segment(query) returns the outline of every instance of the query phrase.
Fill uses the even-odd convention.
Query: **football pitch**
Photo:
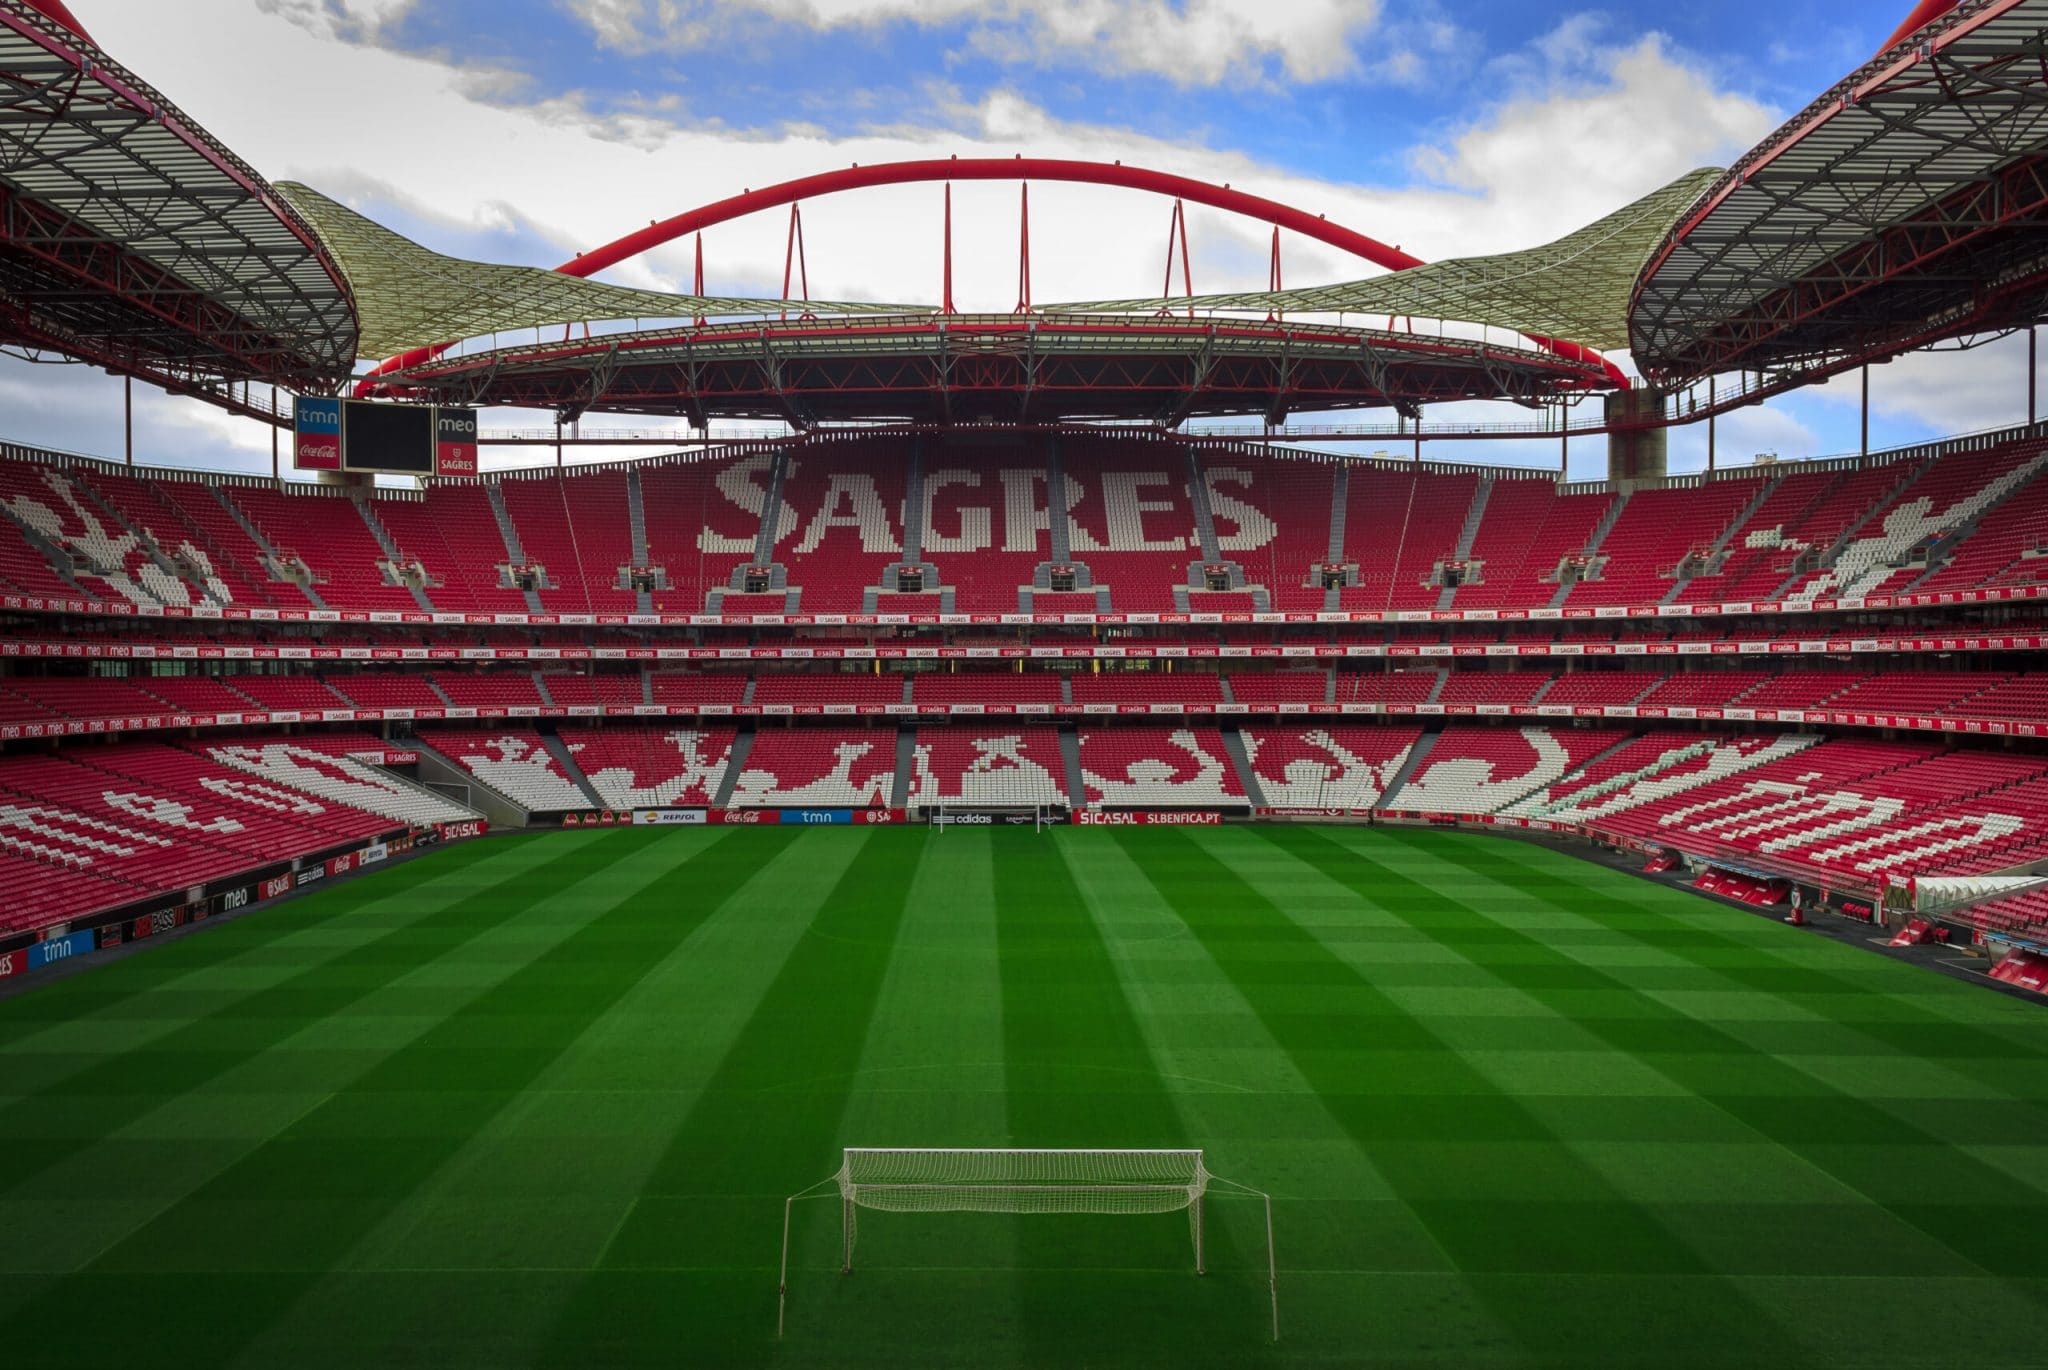
[[[0,1000],[0,1362],[10,1366],[833,1366],[1997,1367],[2048,1364],[2048,1009],[1523,843],[1449,832],[1269,826],[1201,830],[625,829],[496,838],[446,850]],[[797,1206],[786,1339],[774,1338],[783,1199],[834,1171],[843,1146],[1202,1147],[1214,1172],[1273,1193],[1282,1340],[1268,1341],[1262,1212],[1255,1200],[1210,1199],[1208,1276],[1194,1275],[1187,1217],[861,1213],[855,1273],[841,1276],[838,1202]]]

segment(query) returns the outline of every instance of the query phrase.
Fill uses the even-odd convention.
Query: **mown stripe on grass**
[[[715,838],[679,861],[632,830],[619,830],[576,850],[532,882],[537,893],[525,907],[583,901],[560,939],[532,948],[532,959],[458,1005],[424,1034],[386,1056],[279,1134],[252,1150],[53,1291],[53,1298],[87,1297],[113,1274],[184,1271],[182,1280],[123,1278],[124,1299],[95,1322],[72,1327],[59,1347],[16,1318],[0,1325],[0,1340],[16,1348],[49,1347],[55,1357],[129,1364],[220,1364],[260,1335],[377,1223],[473,1136],[687,933],[754,872],[760,848]],[[194,1317],[185,1292],[195,1281],[233,1292],[231,1316]],[[676,889],[688,889],[693,902],[677,908]]]
[[[1636,1058],[1862,1198],[1936,1241],[1978,1270],[2019,1278],[2048,1276],[2048,1244],[2039,1239],[2048,1226],[2048,1195],[2015,1192],[2009,1178],[1952,1143],[1886,1110],[1881,1102],[1855,1098],[1757,1047],[1527,933],[1507,927],[1465,904],[1416,884],[1399,872],[1315,828],[1261,833],[1364,895],[1392,891],[1406,895],[1403,917],[1446,946],[1471,948],[1473,931],[1483,931],[1486,946],[1515,948],[1514,966],[1490,965],[1485,968],[1622,1053]],[[1532,880],[1527,891],[1560,911],[1579,914],[1632,941],[1643,910],[1588,886],[1559,887]],[[1604,993],[1627,1015],[1577,1012],[1570,996],[1585,988]],[[1974,1202],[1930,1202],[1929,1176],[1938,1170],[1943,1195],[1982,1195]]]
[[[259,909],[220,926],[205,927],[90,966],[89,973],[74,974],[43,984],[30,983],[0,1000],[0,1052],[32,1047],[37,1029],[66,1029],[99,1013],[108,1013],[135,1000],[180,992],[176,976],[181,972],[214,973],[263,956],[281,944],[307,939],[308,933],[350,917],[366,906],[387,902],[404,889],[443,880],[482,863],[487,856],[502,858],[512,844],[498,840],[472,843],[422,856],[270,908]]]
[[[1790,1338],[1769,1316],[1649,1208],[1621,1192],[1538,1115],[1475,1068],[1426,1018],[1410,1013],[1198,840],[1183,831],[1119,831],[1115,837],[1153,873],[1154,880],[1337,1118],[1470,1280],[1508,1333],[1541,1357],[1572,1350],[1575,1331],[1569,1314],[1517,1295],[1507,1277],[1665,1277],[1670,1282],[1656,1309],[1661,1335],[1682,1343],[1697,1336],[1778,1364],[1798,1363],[1781,1352]],[[1459,1170],[1475,1144],[1529,1178],[1511,1197],[1468,1197]],[[1399,910],[1375,896],[1411,885],[1390,871],[1392,886],[1351,885],[1363,899],[1399,916]],[[1300,990],[1314,986],[1327,1013],[1302,1012]],[[1251,830],[1283,844],[1313,829]],[[1729,1309],[1745,1310],[1730,1326]]]
[[[817,908],[806,935],[793,948],[653,1166],[635,1203],[593,1272],[575,1287],[535,1355],[536,1363],[571,1366],[602,1363],[673,1362],[679,1344],[719,1365],[753,1360],[771,1353],[774,1313],[773,1264],[782,1213],[780,1198],[837,1167],[834,1146],[856,1083],[861,1053],[898,935],[917,867],[888,832],[804,834],[808,841],[860,840],[861,848]],[[678,1278],[671,1272],[683,1264],[735,1272],[725,1277]],[[649,1335],[649,1316],[676,1338]],[[735,1318],[736,1302],[756,1315]]]
[[[991,833],[1010,1142],[1021,1147],[1156,1148],[1199,1144],[1190,1138],[1073,870],[1069,843],[1008,828]],[[1080,1364],[1122,1352],[1129,1364],[1149,1359],[1144,1349],[1171,1344],[1166,1328],[1147,1329],[1152,1318],[1250,1342],[1258,1318],[1236,1284],[1218,1280],[1194,1289],[1160,1284],[1161,1275],[1127,1271],[1088,1273],[1086,1266],[1192,1265],[1191,1239],[1181,1218],[1111,1216],[1091,1219],[1037,1215],[1017,1221],[1021,1271],[1015,1285],[1026,1364]],[[1242,1263],[1221,1222],[1209,1224],[1211,1268],[1234,1271]]]
[[[545,897],[554,885],[537,879],[529,864],[558,858],[531,847],[532,857],[500,867],[510,873],[464,897],[439,906],[424,899],[408,918],[273,985],[237,997],[213,1012],[188,1019],[118,1055],[105,1056],[0,1108],[0,1139],[6,1139],[6,1170],[0,1178],[0,1198],[19,1196],[39,1187],[47,1169],[72,1158],[90,1163],[90,1148],[167,1101],[199,1088],[282,1043],[312,1019],[341,1013],[383,987],[379,979],[344,979],[350,971],[389,966],[392,949],[410,944],[432,945],[438,955],[453,952],[499,925],[506,916]],[[73,1129],[55,1133],[43,1125],[60,1098],[74,1105],[64,1113]],[[370,891],[366,900],[381,902],[395,896]],[[360,909],[366,898],[341,902],[344,909]],[[89,1114],[91,1131],[74,1126]],[[516,891],[522,901],[507,902]],[[358,883],[374,887],[375,878]]]
[[[1660,937],[1672,923],[1671,909],[1680,908],[1693,934],[1668,949],[1750,992],[1770,995],[1834,1019],[1848,1029],[1896,1050],[1939,1054],[1946,1065],[1997,1091],[2048,1104],[2048,1073],[2021,1075],[2011,1068],[2014,1061],[2041,1061],[2048,1042],[2048,1025],[2039,1014],[2008,1012],[2009,1022],[1962,1021],[1942,1009],[1967,1002],[1981,1014],[2025,1007],[1943,976],[1929,975],[1880,956],[1844,957],[1845,948],[1813,939],[1773,936],[1782,929],[1753,917],[1731,919],[1728,907],[1657,884],[1631,881],[1633,899],[1606,892],[1609,881],[1587,882],[1585,861],[1534,843],[1448,835],[1431,857],[1482,873],[1490,861],[1496,878],[1503,864],[1514,872],[1514,884],[1590,918],[1597,911],[1601,926],[1630,932],[1638,941]],[[1709,959],[1707,948],[1741,953],[1737,959]],[[1411,844],[1424,835],[1408,829],[1399,840]],[[1496,849],[1481,854],[1474,842]],[[1858,1012],[1841,1012],[1850,1003]]]
[[[1815,1041],[1806,1055],[1853,1054],[1913,1057],[1970,1083],[1972,1090],[2008,1099],[2006,1132],[2027,1139],[2048,1135],[2048,1020],[1998,995],[1876,955],[1857,956],[1854,949],[1813,938],[1787,937],[1772,923],[1657,885],[1630,881],[1635,899],[1608,892],[1611,873],[1539,845],[1514,841],[1486,843],[1476,850],[1469,835],[1419,834],[1410,829],[1396,839],[1405,849],[1420,850],[1488,880],[1504,881],[1553,908],[1672,955],[1747,994],[1775,999],[1825,1022],[1838,1036]],[[2006,1022],[1968,1021],[1938,1009],[1967,1003]],[[1443,850],[1414,845],[1432,836],[1444,838]],[[1740,1023],[1729,1026],[1730,1036],[1743,1037]]]

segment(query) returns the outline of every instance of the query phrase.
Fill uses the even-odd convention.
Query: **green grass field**
[[[1237,827],[1064,832],[788,829],[619,830],[498,839],[450,849],[0,1001],[0,1362],[10,1366],[1260,1366],[2038,1366],[2048,1363],[2048,1010],[1518,842],[1431,831]],[[781,1199],[831,1172],[843,1145],[1204,1146],[1214,1171],[1275,1193],[1284,1339],[1268,1345],[1257,1205],[1214,1201],[1210,1276],[1193,1276],[1184,1217],[863,1215],[857,1273],[839,1276],[837,1203],[799,1209],[787,1341],[773,1339]]]

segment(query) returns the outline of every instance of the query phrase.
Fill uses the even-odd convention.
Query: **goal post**
[[[783,1334],[791,1222],[796,1201],[838,1196],[842,1223],[842,1275],[851,1273],[860,1209],[906,1213],[929,1212],[1155,1214],[1188,1211],[1196,1275],[1206,1274],[1204,1211],[1210,1189],[1263,1201],[1273,1339],[1278,1340],[1277,1280],[1270,1195],[1211,1174],[1197,1149],[845,1148],[838,1172],[786,1200],[778,1294],[778,1338]]]

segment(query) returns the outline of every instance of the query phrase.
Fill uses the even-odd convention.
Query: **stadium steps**
[[[1544,698],[1563,677],[1564,673],[1560,671],[1540,686],[1529,702],[1531,706],[1541,703]]]
[[[913,437],[910,444],[905,481],[905,499],[901,518],[903,534],[902,560],[906,564],[920,564],[923,560],[922,542],[925,533],[924,518],[924,499],[923,441],[921,437]]]
[[[529,565],[527,555],[503,497],[501,486],[494,481],[485,483],[485,490],[500,532],[501,537],[509,562],[516,566]],[[528,589],[523,592],[529,613],[538,615],[546,612],[537,590]]]
[[[1218,672],[1218,684],[1223,704],[1234,705],[1237,701],[1231,688],[1228,673]]]
[[[729,806],[733,792],[756,741],[757,735],[752,729],[743,729],[735,735],[725,770],[713,792],[712,807],[723,808]],[[751,680],[748,686],[749,696],[752,689]]]
[[[652,567],[652,560],[647,536],[644,498],[638,464],[629,464],[627,470],[628,514],[632,545],[633,565],[640,567]],[[652,593],[641,589],[637,594],[637,610],[641,613],[655,613]]]
[[[898,809],[907,808],[910,789],[915,773],[916,731],[913,725],[899,728],[896,747],[896,763],[891,792],[890,807]],[[906,677],[906,698],[910,680]]]
[[[0,501],[0,517],[19,531],[27,543],[43,556],[54,574],[74,591],[82,599],[100,599],[101,595],[85,590],[74,578],[69,569],[71,559],[31,525],[17,517],[4,501]]]
[[[1876,496],[1868,508],[1846,525],[1821,556],[1815,569],[1831,569],[1841,553],[1880,512],[1893,507],[1906,498],[1907,494],[1932,465],[1932,461],[1923,461],[1898,485]],[[1814,572],[1810,571],[1794,571],[1774,588],[1769,599],[1783,601],[1794,587]],[[1846,472],[1837,482],[1831,483],[1820,499],[1824,498],[1854,472]]]
[[[510,827],[527,827],[531,821],[531,811],[485,782],[469,770],[415,736],[405,744],[420,755],[420,775],[430,783],[420,787],[444,801],[465,803],[488,819],[493,826]],[[450,791],[463,786],[469,798],[458,801]],[[437,790],[436,785],[450,788]]]
[[[1235,769],[1250,804],[1255,807],[1267,807],[1267,801],[1251,758],[1237,727],[1223,727],[1221,734],[1224,751]]]
[[[1087,792],[1082,770],[1077,729],[1071,725],[1062,725],[1059,730],[1059,741],[1063,760],[1064,778],[1070,809],[1077,813],[1087,807]],[[1071,690],[1067,688],[1067,698],[1071,700]]]
[[[1477,483],[1470,507],[1451,556],[1452,560],[1461,562],[1469,560],[1488,505],[1494,481],[1491,476],[1482,476]],[[1441,589],[1436,609],[1440,611],[1452,608],[1457,588],[1446,586]],[[1411,505],[1404,519],[1403,532],[1405,538],[1407,520],[1413,516],[1413,491],[1411,491]]]
[[[544,706],[554,708],[556,703],[541,673],[537,670],[528,673]]]
[[[1344,534],[1347,512],[1350,478],[1350,467],[1348,462],[1337,462],[1334,469],[1331,518],[1326,556],[1328,565],[1341,565],[1344,560]],[[1325,589],[1324,612],[1337,612],[1341,610],[1341,587],[1332,586]]]
[[[555,733],[548,731],[539,731],[538,735],[544,747],[576,787],[591,803],[593,807],[601,810],[611,807],[590,783],[567,747]]]
[[[1066,512],[1064,469],[1059,438],[1055,434],[1048,443],[1046,461],[1048,525],[1051,563],[1073,565],[1069,518]],[[1091,580],[1085,577],[1077,580],[1077,585],[1091,585]]]
[[[777,448],[771,465],[769,488],[762,507],[764,512],[756,535],[753,563],[758,566],[772,566],[775,562],[775,545],[784,503],[785,486],[788,469],[787,449]],[[786,586],[786,577],[771,576],[771,588],[780,588],[777,581]]]
[[[1590,558],[1597,557],[1600,547],[1622,515],[1632,496],[1632,491],[1623,491],[1612,500],[1582,549],[1583,554]],[[1579,581],[1561,578],[1558,588],[1548,608],[1562,608]]]
[[[446,706],[450,708],[458,707],[439,682],[429,673],[423,677],[437,696],[441,698]]]
[[[375,513],[368,500],[356,498],[353,493],[350,499],[394,568],[405,564],[405,556],[382,521]],[[408,583],[407,587],[419,607],[426,612],[436,612],[436,608],[422,587]]]
[[[642,667],[639,674],[640,682],[641,704],[651,707],[656,703],[652,689],[652,673],[650,668]]]
[[[1441,735],[1440,729],[1425,729],[1411,748],[1393,778],[1384,785],[1377,808],[1398,808],[1397,799],[1401,790],[1432,751]]]
[[[1337,674],[1334,668],[1326,668],[1324,672],[1325,676],[1325,689],[1324,704],[1336,704],[1336,684]]]
[[[1437,679],[1424,703],[1427,706],[1437,705],[1450,677],[1450,667],[1435,667]]]
[[[229,498],[224,487],[208,481],[206,487],[221,506],[233,519],[255,546],[259,548],[268,564],[265,568],[275,583],[292,583],[314,608],[324,610],[331,608],[311,583],[302,584],[287,577],[278,577],[274,568],[282,565],[283,559],[278,551],[233,500]]]
[[[1712,567],[1736,536],[1769,498],[1783,479],[1782,474],[1762,482],[1758,493],[1732,519],[1708,547],[1705,565]],[[1694,576],[1674,577],[1674,583],[1659,602],[1667,605],[1677,603]]]
[[[172,579],[186,586],[202,604],[224,605],[202,581],[196,581],[182,574],[161,547],[153,534],[133,524],[108,504],[88,482],[81,479],[71,482],[81,503],[89,504],[108,526],[121,529],[135,537],[140,548],[148,554],[154,564]]]
[[[1205,478],[1200,466],[1196,448],[1189,446],[1184,451],[1190,503],[1200,546],[1201,560],[1207,564],[1218,564],[1224,562],[1218,542]],[[1233,589],[1242,583],[1242,574],[1234,569],[1232,577]]]
[[[1911,593],[1918,590],[1925,581],[1947,567],[1957,549],[1963,542],[1976,533],[1982,521],[2002,506],[2043,479],[2042,471],[2048,471],[2048,464],[2037,468],[2026,479],[2018,482],[1998,498],[1941,540],[1931,553],[1926,569],[1899,593]]]
[[[741,701],[742,705],[752,705],[755,701],[757,679],[750,675],[745,681]]]

